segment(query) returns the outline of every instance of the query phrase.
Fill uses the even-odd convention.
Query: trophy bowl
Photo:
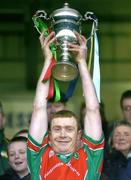
[[[53,77],[57,79],[57,80],[64,81],[70,81],[74,79],[75,79],[78,74],[78,71],[77,66],[72,63],[68,61],[62,61],[57,63],[53,66],[52,71]]]

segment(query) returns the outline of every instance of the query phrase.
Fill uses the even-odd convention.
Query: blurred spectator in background
[[[130,154],[131,150],[131,124],[127,121],[118,121],[115,125],[111,134],[109,138],[109,147],[108,151],[105,152],[104,165],[103,170],[103,174],[104,174],[108,176],[110,180],[131,180],[131,158]]]
[[[22,137],[20,136],[25,137],[27,138],[28,136],[28,129],[22,129],[16,133],[13,137],[20,137],[18,136]]]
[[[125,91],[121,94],[120,101],[120,105],[122,112],[123,117],[122,118],[123,121],[129,121],[127,122],[131,123],[131,90],[127,90]],[[107,133],[109,137],[110,131],[111,133],[113,129],[116,122],[117,121],[114,121],[108,124],[108,133]]]
[[[5,117],[2,104],[0,101],[0,175],[2,175],[7,167],[8,167],[8,164],[7,151],[8,140],[5,138],[4,131],[5,121]]]
[[[9,143],[7,153],[8,151],[9,168],[5,171],[4,175],[0,176],[0,180],[30,180],[30,177],[29,172],[27,166],[27,138],[25,137],[14,137]]]
[[[48,102],[47,104],[47,108],[48,120],[52,119],[53,114],[55,114],[57,112],[65,109],[66,103],[64,102],[59,102],[61,101],[57,102]]]
[[[127,90],[123,92],[120,99],[120,104],[123,114],[123,116],[124,120],[125,120],[131,123],[131,90]]]

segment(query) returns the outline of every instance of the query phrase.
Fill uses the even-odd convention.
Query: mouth
[[[119,147],[123,147],[127,145],[127,143],[119,143],[118,145]]]
[[[56,141],[60,144],[62,145],[66,145],[70,142],[68,141],[58,140],[60,141]]]
[[[22,164],[24,162],[15,162],[15,165],[18,166]]]
[[[120,144],[118,145],[124,145],[128,142],[122,141],[118,143]]]

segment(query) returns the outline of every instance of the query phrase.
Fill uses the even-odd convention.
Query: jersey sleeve
[[[89,172],[87,176],[88,176],[87,180],[88,178],[93,180],[98,179],[100,178],[98,177],[100,177],[103,165],[103,161],[104,147],[104,137],[103,133],[99,141],[97,141],[89,137],[85,134],[84,134],[82,139],[84,146],[84,151],[86,152],[87,156],[87,161],[86,159],[88,166],[88,172]],[[92,177],[90,176],[94,175],[94,177]]]
[[[31,136],[30,134],[28,135],[27,148],[27,159],[29,170],[31,174],[31,177],[36,177],[36,174],[41,174],[37,172],[40,172],[40,166],[42,154],[46,149],[48,146],[48,136],[46,132],[45,138],[44,136],[43,143],[41,144],[37,143]],[[31,179],[33,180],[33,178]]]

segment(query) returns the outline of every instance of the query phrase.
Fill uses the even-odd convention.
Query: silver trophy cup
[[[59,44],[60,50],[61,48],[60,60],[54,66],[52,70],[52,73],[55,78],[61,81],[70,81],[76,78],[78,74],[78,70],[77,66],[73,60],[73,59],[69,51],[68,50],[68,42],[75,43],[77,43],[77,39],[75,34],[75,30],[76,31],[80,33],[82,16],[81,15],[79,12],[73,9],[69,8],[68,4],[66,3],[65,3],[63,8],[56,10],[50,15],[50,17],[52,20],[52,26],[54,30],[56,33],[56,37]]]
[[[47,13],[44,11],[43,10],[39,11],[40,17],[47,21],[50,21],[51,23],[51,30],[52,28],[55,32],[58,44],[57,44],[59,52],[59,59],[53,67],[52,70],[52,74],[55,79],[62,81],[70,81],[76,78],[78,74],[78,70],[77,65],[73,59],[73,58],[68,49],[68,43],[78,43],[77,36],[76,38],[75,32],[81,33],[81,22],[87,20],[93,20],[98,21],[94,18],[94,14],[91,12],[86,12],[86,13],[83,18],[81,14],[77,11],[76,10],[69,7],[68,3],[65,3],[63,7],[52,12],[51,15],[47,16]]]

